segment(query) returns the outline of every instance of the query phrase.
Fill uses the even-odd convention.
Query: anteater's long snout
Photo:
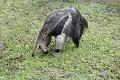
[[[39,47],[38,40],[35,45],[34,49],[32,53],[32,57],[34,57],[36,52],[37,52],[37,51]]]

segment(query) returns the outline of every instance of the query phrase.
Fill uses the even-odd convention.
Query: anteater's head
[[[39,47],[41,49],[43,53],[47,54],[49,52],[49,48],[47,46],[48,42],[47,44],[48,40],[48,36],[46,31],[40,31],[35,45],[34,49],[32,53],[33,58]]]

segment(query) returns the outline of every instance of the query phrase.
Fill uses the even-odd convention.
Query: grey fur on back
[[[76,10],[73,8],[62,8],[64,9],[59,9],[59,10],[52,12],[54,13],[49,14],[45,21],[45,22],[42,29],[40,30],[43,31],[47,30],[48,34],[52,31],[61,20],[62,19],[69,14],[71,14],[72,18],[76,21],[73,21],[76,23],[76,22],[78,23],[79,22],[80,18],[79,17],[81,17],[80,13]],[[76,20],[74,19],[76,18]],[[75,23],[73,23],[73,24],[74,24]],[[77,16],[77,17],[76,17],[76,16]],[[77,20],[78,20],[78,21],[77,21]]]

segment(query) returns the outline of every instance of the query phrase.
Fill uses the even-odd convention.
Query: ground
[[[91,2],[80,0],[77,1],[79,2],[67,2],[64,0],[66,2],[52,0],[48,1],[49,0],[0,0],[0,80],[120,80],[120,4],[107,4],[103,2]],[[36,53],[35,57],[32,57],[31,54],[35,44],[39,30],[42,26],[47,15],[51,12],[55,10],[66,6],[69,7],[73,7],[77,9],[87,20],[89,25],[89,28],[85,30],[85,32],[80,41],[80,46],[79,48],[75,48],[75,46],[70,38],[67,40],[65,51],[60,54],[60,56],[54,57],[50,54],[46,55],[42,54],[41,50],[40,50]],[[54,39],[53,39],[50,46],[52,51],[54,48]]]

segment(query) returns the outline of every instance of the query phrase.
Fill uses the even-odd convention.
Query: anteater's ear
[[[88,23],[86,19],[82,16],[81,15],[80,22],[80,26],[83,28],[88,28]]]

